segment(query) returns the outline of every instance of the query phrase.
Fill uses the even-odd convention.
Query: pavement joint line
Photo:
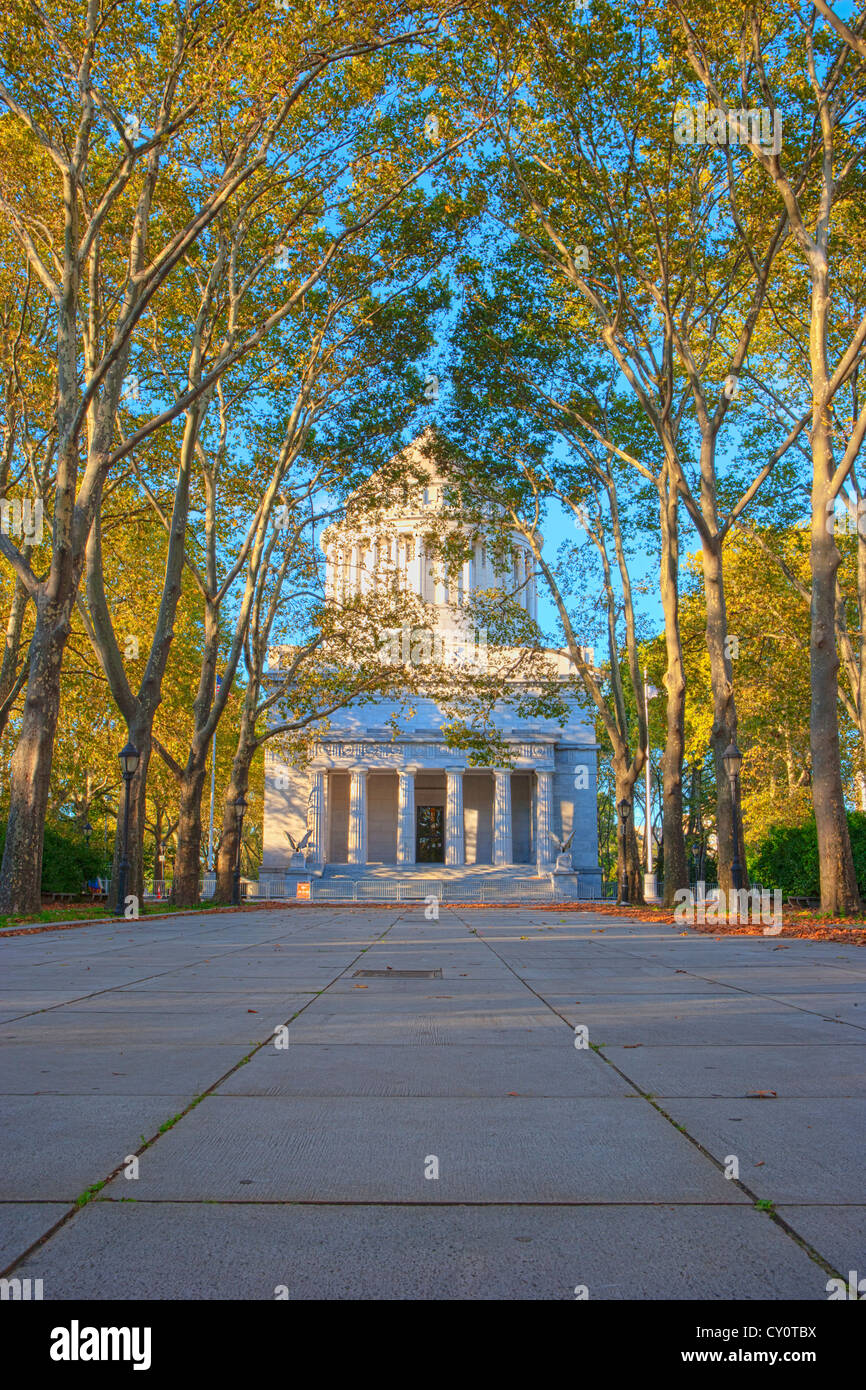
[[[714,984],[718,987],[728,988],[747,997],[773,1002],[826,1020],[835,1023],[856,1028],[862,1031],[866,1031],[866,1022],[859,1024],[853,1022],[832,1017],[818,1010],[804,1008],[787,1000],[780,999],[774,994],[755,990],[751,990],[739,985],[731,985],[724,981],[714,980],[710,977],[696,974],[690,971],[683,971],[689,978]],[[833,993],[832,988],[828,992]]]
[[[240,951],[252,950],[263,945],[270,945],[281,938],[270,937],[243,946],[220,952],[217,956],[211,955],[194,960],[151,975],[136,978],[68,1000],[64,1000],[40,1009],[31,1010],[15,1017],[4,1020],[0,1027],[28,1018],[33,1017],[107,994],[133,988],[134,986],[163,978],[168,975],[178,974],[184,970],[193,968],[211,960],[227,958]]]
[[[703,1202],[672,1199],[662,1201],[586,1200],[525,1201],[504,1199],[449,1200],[377,1199],[320,1198],[300,1199],[260,1198],[252,1197],[248,1199],[161,1198],[145,1199],[104,1197],[100,1195],[95,1197],[87,1205],[111,1205],[132,1204],[154,1206],[181,1206],[224,1205],[241,1207],[266,1206],[305,1207],[336,1206],[349,1208],[356,1207],[415,1207],[433,1211],[441,1207],[527,1207],[543,1209],[598,1207],[661,1208],[673,1207],[706,1210],[709,1204]],[[751,1211],[740,1203],[711,1203],[711,1210]]]
[[[96,1200],[97,1193],[120,1174],[126,1165],[125,1157],[104,1179],[88,1186],[51,1227],[0,1271],[0,1278],[8,1277],[19,1264],[42,1247],[79,1212]],[[192,1098],[189,1104],[132,1153],[137,1157],[157,1143],[160,1137],[178,1124],[194,1109],[262,1049],[272,1043],[274,1035],[273,1031],[202,1092]],[[283,1026],[287,1027],[303,1012],[319,999],[356,964],[362,954],[385,938],[399,919],[389,923],[376,939],[359,949],[353,959],[320,991],[293,1013]],[[88,1193],[94,1194],[82,1202],[79,1198]]]
[[[724,1176],[724,1165],[682,1126],[677,1123],[656,1101],[651,1093],[646,1092],[641,1086],[606,1055],[604,1051],[596,1047],[593,1051],[609,1066],[644,1100],[696,1149]],[[833,1277],[842,1278],[841,1273],[794,1229],[787,1221],[780,1217],[773,1206],[772,1210],[759,1209],[773,1221],[821,1268]],[[486,939],[475,932],[477,939],[481,940],[496,957],[535,997],[573,1032],[573,1025],[528,982],[521,977],[516,970]],[[755,1210],[760,1198],[739,1178],[727,1179],[749,1198]]]

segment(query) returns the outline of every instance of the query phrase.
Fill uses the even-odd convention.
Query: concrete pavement
[[[866,1267],[866,1189],[862,1148],[866,1107],[866,951],[835,944],[679,934],[681,929],[554,910],[442,908],[438,922],[406,908],[299,908],[108,924],[0,941],[0,1089],[4,1114],[0,1183],[0,1262],[12,1276],[42,1278],[45,1299],[126,1298],[574,1299],[577,1288],[593,1299],[826,1299],[827,1279]]]

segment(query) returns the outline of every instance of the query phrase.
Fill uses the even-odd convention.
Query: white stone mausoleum
[[[313,875],[360,877],[368,865],[381,875],[391,865],[395,877],[421,872],[434,879],[438,868],[449,876],[519,872],[528,877],[552,871],[565,843],[575,871],[590,891],[601,887],[598,859],[596,792],[597,745],[594,731],[571,696],[566,696],[572,713],[564,724],[540,718],[524,724],[506,701],[495,709],[495,723],[509,750],[508,767],[473,767],[464,751],[448,748],[443,731],[446,715],[432,698],[412,698],[409,719],[396,699],[353,705],[331,715],[315,741],[314,756],[304,770],[287,764],[271,746],[266,754],[262,882],[302,868]],[[413,458],[413,473],[424,478],[374,516],[353,517],[351,498],[343,520],[322,533],[328,600],[340,604],[353,594],[374,592],[381,575],[433,606],[446,649],[453,648],[456,659],[485,660],[485,649],[469,634],[462,615],[472,594],[498,588],[512,595],[533,619],[538,611],[532,552],[519,536],[514,538],[511,570],[498,570],[482,541],[456,573],[446,573],[442,561],[424,552],[432,521],[454,525],[443,492],[448,482],[429,460],[429,437],[425,435],[400,456]],[[563,683],[571,673],[566,652],[547,653]],[[291,847],[309,833],[302,860]],[[271,672],[279,672],[281,649],[270,656]]]

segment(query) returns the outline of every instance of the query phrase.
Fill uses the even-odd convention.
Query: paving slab
[[[123,1159],[141,1146],[142,1136],[148,1138],[189,1103],[189,1095],[166,1096],[8,1096],[4,1098],[3,1163],[0,1167],[0,1201],[33,1200],[73,1201],[89,1186],[104,1179]]]
[[[269,1030],[268,1019],[259,1019],[246,1011],[225,1014],[169,1009],[128,1011],[117,1005],[114,1010],[81,1008],[38,1014],[0,1027],[0,1047],[7,1042],[40,1042],[48,1048],[85,1045],[98,1041],[109,1045],[134,1040],[150,1044],[158,1043],[170,1037],[176,1046],[206,1043],[237,1045],[241,1051],[263,1040]],[[295,1006],[287,1005],[283,1012],[292,1011]]]
[[[696,1201],[737,1204],[747,1200],[719,1170],[642,1099],[426,1098],[328,1098],[324,1100],[212,1096],[206,1098],[147,1155],[134,1190],[138,1200],[187,1200],[193,1197],[215,1200],[482,1202]],[[429,1155],[439,1159],[439,1179],[424,1177]],[[105,1192],[121,1196],[117,1179]]]
[[[743,1097],[759,1091],[775,1091],[779,1097],[866,1097],[866,1048],[862,1045],[788,1045],[758,1046],[740,1045],[691,1047],[643,1045],[630,1048],[613,1044],[604,1047],[604,1056],[624,1072],[643,1091],[662,1097]]]
[[[859,1283],[866,1278],[866,1205],[793,1205],[783,1204],[778,1207],[779,1215],[833,1266],[848,1284],[850,1271],[857,1270],[861,1302],[866,1294],[866,1284]]]
[[[0,1269],[4,1269],[55,1225],[69,1209],[66,1203],[40,1202],[0,1202]]]
[[[0,1049],[0,1095],[56,1095],[173,1096],[184,1094],[191,1098],[211,1086],[239,1062],[242,1051],[237,1045],[190,1045],[179,1048],[172,1044],[142,1045],[139,1040],[80,1044],[72,1048],[46,1048],[43,1042],[29,1043],[6,1042]]]
[[[790,1203],[828,1202],[860,1204],[866,1191],[866,1101],[857,1098],[799,1099],[781,1098],[758,1100],[707,1100],[672,1098],[663,1102],[665,1111],[720,1162],[731,1153],[739,1158],[741,1179],[762,1199]]]
[[[554,1045],[559,1037],[564,1047],[573,1046],[563,1022],[550,1013],[524,1012],[514,1019],[508,1013],[476,1012],[459,1018],[446,1011],[439,1013],[392,1009],[387,1016],[375,1013],[316,1011],[314,1006],[291,1024],[291,1044],[303,1045],[347,1043],[429,1046],[484,1044],[515,1048]]]
[[[773,1000],[735,993],[722,996],[686,995],[671,1001],[659,995],[638,997],[590,995],[576,1004],[573,997],[548,995],[545,1000],[573,1025],[584,1024],[589,1028],[591,1041],[608,1044],[679,1045],[688,1047],[711,1044],[722,1046],[730,1043],[762,1045],[860,1042],[860,1030],[842,1022]]]
[[[217,1088],[220,1095],[341,1096],[558,1096],[583,1097],[633,1094],[633,1088],[591,1050],[579,1050],[571,1046],[542,1046],[510,1050],[495,1045],[428,1047],[367,1045],[360,1052],[357,1045],[289,1046],[286,1050],[265,1047]]]
[[[585,1286],[590,1300],[826,1300],[826,1272],[768,1218],[752,1209],[678,1206],[580,1207],[378,1207],[116,1203],[98,1201],[85,1208],[17,1272],[25,1277],[43,1277],[45,1299],[67,1300],[110,1297],[122,1300],[274,1300],[277,1291],[291,1300],[574,1300],[577,1286]]]

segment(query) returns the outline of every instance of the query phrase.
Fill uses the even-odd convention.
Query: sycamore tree
[[[410,3],[383,13],[379,5],[354,5],[350,16],[332,17],[302,3],[287,12],[223,1],[213,6],[140,4],[103,13],[95,0],[73,7],[54,4],[13,11],[0,42],[0,206],[16,247],[16,290],[22,301],[27,286],[39,296],[34,319],[40,342],[46,316],[54,346],[45,380],[34,379],[31,415],[47,416],[40,457],[32,463],[53,517],[47,569],[38,573],[7,532],[0,536],[0,550],[28,594],[36,614],[29,650],[26,692],[12,768],[12,796],[0,884],[0,906],[8,912],[38,907],[42,833],[59,705],[62,659],[91,532],[106,481],[131,450],[213,388],[230,365],[252,351],[288,310],[281,303],[225,354],[213,353],[201,379],[183,382],[179,397],[163,402],[120,444],[116,424],[139,328],[171,292],[185,259],[234,199],[277,200],[285,187],[284,160],[291,151],[302,165],[293,114],[314,100],[318,82],[338,68],[350,86],[364,87],[364,59],[433,38],[441,25],[437,13]],[[342,237],[335,229],[319,258],[327,265]]]
[[[810,730],[813,800],[820,858],[822,910],[835,913],[853,913],[860,905],[846,816],[838,722],[838,655],[835,637],[839,553],[833,533],[833,506],[854,464],[866,433],[866,404],[862,403],[844,439],[833,437],[833,401],[863,358],[866,343],[865,306],[840,336],[838,316],[846,310],[835,294],[840,258],[835,230],[849,218],[863,187],[866,77],[863,50],[864,16],[855,9],[853,20],[843,20],[828,4],[749,3],[736,8],[736,28],[712,6],[676,2],[680,41],[691,65],[695,83],[682,97],[709,102],[711,113],[703,131],[708,142],[724,144],[733,126],[753,157],[786,217],[808,279],[809,313],[811,512]],[[756,122],[739,114],[762,111],[773,136],[768,140]]]
[[[667,867],[671,880],[684,871],[681,826],[682,729],[685,694],[677,622],[679,503],[700,539],[704,570],[705,626],[714,713],[710,734],[716,765],[717,814],[722,882],[729,886],[734,820],[722,753],[736,737],[736,709],[724,595],[723,548],[732,528],[793,447],[809,416],[803,415],[764,441],[763,456],[741,455],[742,430],[761,419],[758,402],[740,395],[739,376],[764,320],[777,259],[789,235],[788,217],[768,193],[747,148],[685,150],[672,116],[686,62],[673,50],[664,20],[606,4],[585,11],[551,3],[526,14],[508,5],[490,7],[514,95],[505,116],[494,123],[501,142],[500,167],[491,158],[486,173],[492,192],[488,210],[506,238],[523,245],[524,256],[508,248],[509,266],[485,301],[508,324],[526,303],[526,293],[551,300],[542,350],[561,339],[563,365],[576,339],[584,347],[582,380],[537,381],[533,334],[539,315],[527,313],[512,354],[513,374],[570,423],[611,449],[599,430],[600,401],[587,387],[588,367],[601,362],[631,389],[650,426],[661,461],[653,470],[635,449],[620,454],[659,489],[661,552],[660,585],[668,636],[666,778]]]

